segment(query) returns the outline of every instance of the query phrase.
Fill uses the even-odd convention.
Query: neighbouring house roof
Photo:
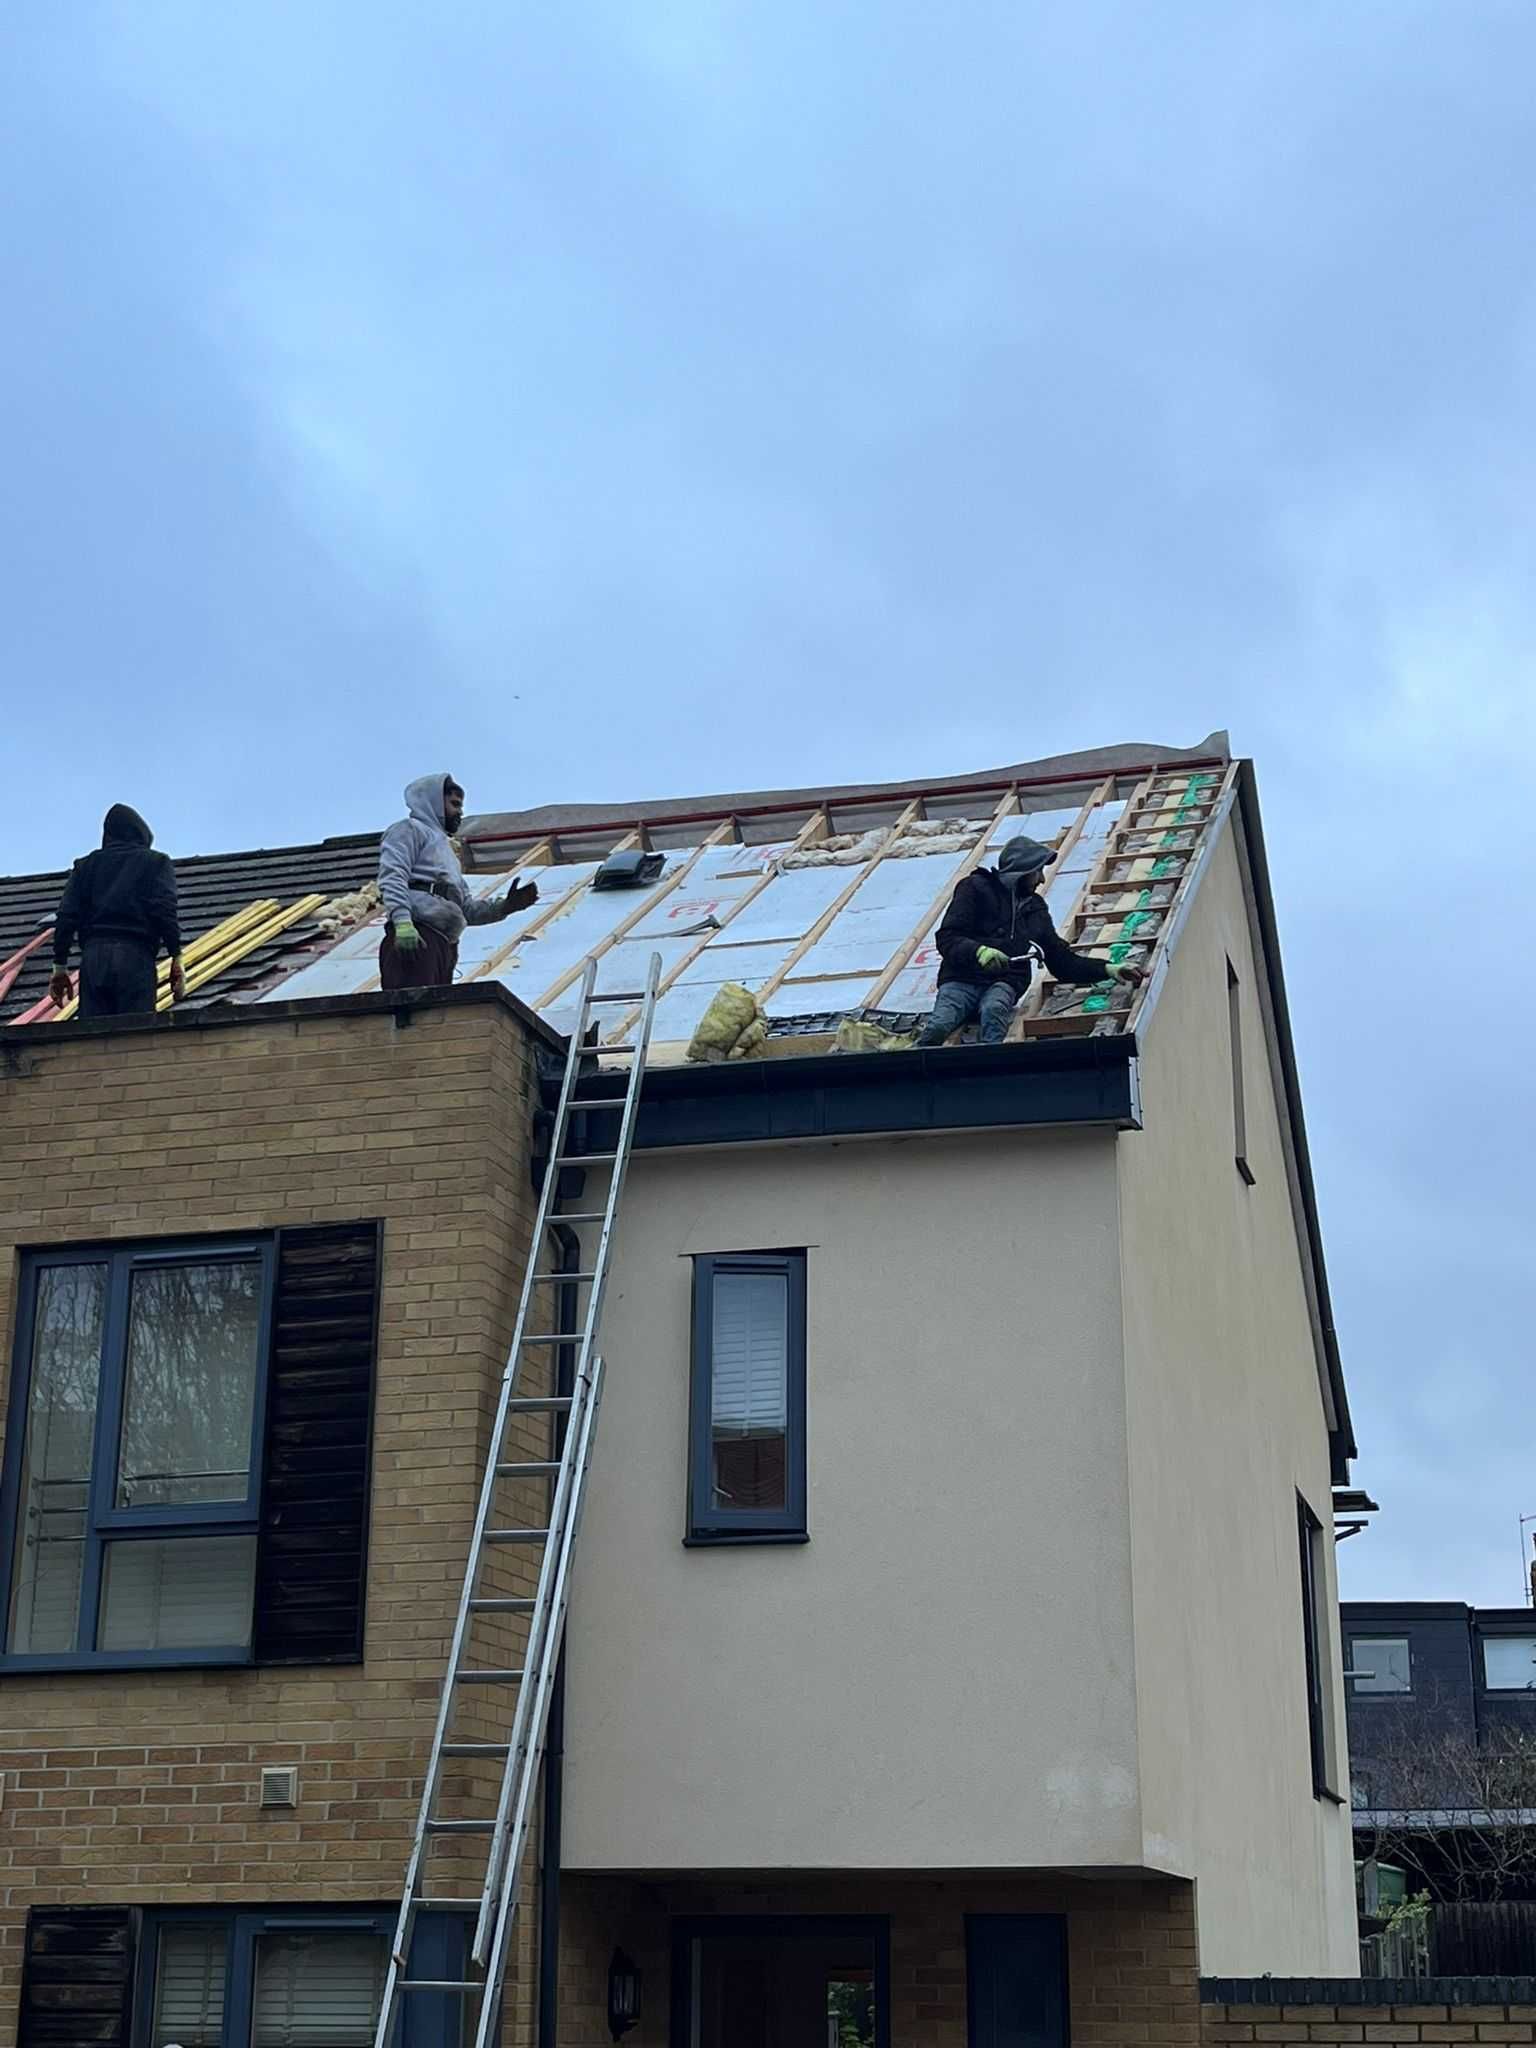
[[[379,834],[333,838],[313,845],[189,857],[174,861],[185,941],[195,941],[257,901],[272,900],[286,907],[317,894],[329,901],[349,894],[375,879]],[[316,945],[331,941],[311,915],[237,961],[194,993],[190,1000],[199,1005],[254,991],[286,967],[312,955]],[[68,874],[64,871],[0,879],[0,965],[9,960],[51,922]],[[52,953],[46,940],[30,954],[0,1005],[0,1022],[14,1022],[46,996]]]

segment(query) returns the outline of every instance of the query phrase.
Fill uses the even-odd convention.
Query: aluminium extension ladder
[[[597,961],[588,961],[568,1050],[530,1252],[487,1459],[376,2032],[376,2048],[395,2048],[400,2016],[413,1993],[455,1994],[480,1996],[474,2048],[493,2048],[525,1849],[528,1843],[567,1606],[571,1565],[592,1450],[604,1368],[596,1346],[616,1214],[627,1168],[661,972],[660,955],[651,955],[645,989],[596,994]],[[594,1005],[621,1002],[641,1005],[628,1044],[601,1049],[632,1054],[623,1103],[602,1103],[600,1112],[620,1117],[613,1150],[566,1150],[572,1116],[598,1108],[577,1097],[578,1075],[597,1048],[584,1045]],[[408,1960],[418,1917],[435,1909],[477,1914],[465,1976],[453,1979],[411,1977]],[[501,1766],[499,1796],[470,1818],[442,1814],[444,1764],[457,1759]],[[537,1591],[530,1597],[480,1593],[482,1573],[499,1546],[541,1546]],[[434,1868],[433,1845],[465,1836],[485,1842],[486,1860],[478,1897],[444,1895],[448,1872]],[[472,1648],[479,1617],[527,1615],[527,1641],[516,1669],[496,1666]],[[454,1739],[463,1687],[508,1701],[504,1739],[493,1742]],[[551,1358],[547,1346],[564,1344],[576,1350],[571,1393],[519,1394],[526,1353]],[[595,1250],[575,1273],[539,1271],[546,1238],[555,1227],[596,1226]],[[497,1503],[506,1482],[550,1484],[548,1522],[532,1527],[505,1527]],[[564,1424],[563,1446],[556,1457],[532,1461],[507,1440],[517,1418],[540,1413]],[[606,1197],[583,1213],[562,1214],[557,1207],[562,1170],[568,1166],[609,1171]],[[528,1325],[547,1320],[541,1288],[581,1285],[588,1291],[578,1330],[551,1334]]]

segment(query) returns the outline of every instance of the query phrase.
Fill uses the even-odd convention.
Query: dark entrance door
[[[1065,1918],[1047,1914],[979,1914],[966,1917],[968,2048],[1066,2048],[1069,2041]]]

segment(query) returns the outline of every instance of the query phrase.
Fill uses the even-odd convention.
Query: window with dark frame
[[[1344,1802],[1340,1790],[1328,1618],[1326,1558],[1323,1526],[1299,1492],[1296,1497],[1311,1767],[1314,1796]]]
[[[1536,1691],[1536,1635],[1529,1633],[1496,1634],[1484,1631],[1480,1636],[1483,1661],[1484,1689],[1488,1691]]]
[[[1229,957],[1226,962],[1230,1056],[1233,1106],[1234,1160],[1239,1175],[1247,1185],[1255,1185],[1255,1177],[1248,1160],[1241,1004],[1241,983]]]
[[[694,1259],[688,1538],[693,1543],[803,1540],[806,1532],[805,1391],[806,1254],[798,1251],[698,1256]]]
[[[27,1918],[20,2006],[22,2040],[75,2038],[81,1982],[92,1985],[91,2038],[106,2048],[167,2048],[226,2048],[372,2048],[387,1970],[394,1914],[301,1905],[276,1908],[34,1908]],[[468,1928],[462,1915],[420,1915],[412,1942],[412,1975],[448,1983],[464,1975]],[[461,2041],[464,2001],[450,1993],[426,1993],[413,2000],[405,2015],[401,2048],[446,2048]]]
[[[378,1226],[362,1223],[256,1236],[38,1251],[23,1258],[10,1413],[20,1421],[7,1444],[0,1537],[6,1585],[4,1664],[13,1667],[336,1661],[361,1653],[361,1593],[376,1314]],[[303,1502],[308,1563],[291,1555],[293,1508]],[[309,1445],[327,1450],[318,1466]]]
[[[1405,1637],[1371,1636],[1353,1636],[1349,1643],[1349,1675],[1355,1695],[1406,1695],[1412,1691],[1410,1641]]]

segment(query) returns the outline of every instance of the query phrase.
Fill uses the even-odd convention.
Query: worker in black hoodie
[[[957,1029],[979,1016],[979,1036],[982,1044],[1002,1044],[1014,1009],[1030,984],[1033,960],[1040,958],[1057,980],[1085,986],[1111,980],[1140,981],[1140,969],[1129,964],[1113,968],[1074,951],[1057,932],[1040,888],[1054,852],[1043,844],[1021,834],[1003,846],[996,872],[981,867],[961,880],[935,936],[942,963],[934,1009],[917,1042],[921,1046],[942,1045]]]
[[[66,964],[77,936],[81,947],[79,1016],[83,1019],[152,1012],[156,1009],[156,962],[162,946],[170,957],[170,981],[173,998],[184,994],[176,882],[170,859],[152,850],[153,835],[144,820],[129,805],[115,804],[106,814],[101,847],[75,862],[59,904],[54,927],[54,969],[49,993],[57,1006],[68,1001],[73,990]]]

